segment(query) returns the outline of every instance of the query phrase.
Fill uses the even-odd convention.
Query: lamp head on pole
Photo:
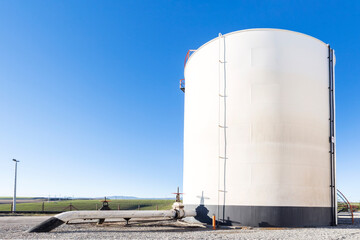
[[[21,162],[19,160],[13,159],[11,159],[15,162]]]

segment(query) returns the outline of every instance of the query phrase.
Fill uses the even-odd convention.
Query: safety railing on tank
[[[184,63],[184,69],[185,67],[187,62],[191,55],[191,53],[197,51],[195,50],[190,49],[189,51],[188,49],[188,51],[185,58]]]
[[[353,211],[354,213],[354,208],[350,203],[343,193],[339,190],[337,190],[337,194],[340,199],[345,203],[343,204],[339,203],[337,207],[341,209],[337,211],[339,212],[338,213],[345,211],[349,212],[350,211],[352,222],[353,225],[354,223],[354,216]]]
[[[185,79],[180,79],[180,88],[184,93],[185,91]]]
[[[186,66],[186,64],[191,55],[191,53],[197,51],[195,50],[190,49],[190,51],[189,49],[185,57],[184,64],[184,69]],[[185,79],[180,79],[180,88],[184,93],[185,91]]]

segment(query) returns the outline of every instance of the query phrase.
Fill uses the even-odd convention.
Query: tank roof
[[[329,46],[326,43],[316,38],[306,34],[294,31],[284,29],[268,28],[253,28],[251,29],[247,29],[235,31],[222,35],[223,36],[228,36],[234,34],[245,32],[254,31],[281,31],[288,32],[301,35],[307,37],[311,38],[320,42],[326,46]],[[214,38],[202,45],[189,57],[188,61],[190,61],[191,57],[199,50],[205,46],[216,40],[218,38]],[[186,69],[186,66],[185,67]]]

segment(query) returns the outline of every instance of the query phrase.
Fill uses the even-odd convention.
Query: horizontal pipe
[[[70,211],[61,213],[54,216],[34,227],[29,229],[27,232],[48,232],[61,225],[71,220],[80,219],[100,219],[123,218],[152,218],[159,217],[176,219],[185,217],[194,216],[197,214],[193,211],[186,211],[182,209],[178,210],[172,209],[173,210],[157,211],[118,211],[114,210],[104,211]]]
[[[55,216],[57,218],[65,222],[72,220],[79,219],[88,219],[93,218],[91,219],[110,218],[143,218],[160,217],[164,217],[175,218],[176,214],[176,210],[158,211],[127,211],[125,210],[121,211],[112,210],[108,211],[71,211],[62,213]]]

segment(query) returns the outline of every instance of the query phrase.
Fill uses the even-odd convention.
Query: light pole
[[[14,213],[16,210],[16,192],[17,176],[17,163],[21,161],[15,160],[17,159],[12,159],[15,163],[15,176],[14,189],[13,204],[13,209],[12,209]]]

